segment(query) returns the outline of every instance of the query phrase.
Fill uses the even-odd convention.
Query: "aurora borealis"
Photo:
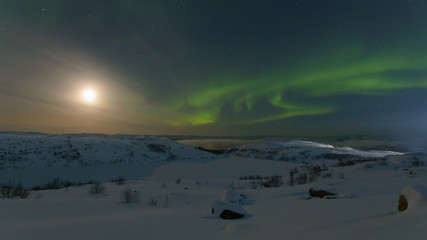
[[[153,0],[147,1],[57,1],[1,0],[0,5],[0,113],[0,131],[83,132],[151,134],[234,135],[260,135],[384,134],[419,133],[426,129],[427,67],[427,2],[398,0],[360,1],[304,0],[264,1]],[[90,106],[82,104],[76,98],[80,89],[88,85],[97,87],[99,102]]]
[[[266,101],[271,107],[275,108],[271,115],[256,116],[235,122],[238,123],[249,123],[264,122],[299,116],[324,114],[339,110],[337,104],[327,103],[326,105],[317,103],[323,98],[327,97],[345,95],[370,95],[375,96],[392,94],[399,90],[427,87],[426,70],[422,68],[425,61],[422,57],[415,57],[411,60],[405,59],[405,55],[395,56],[388,54],[378,57],[368,56],[370,57],[353,62],[341,64],[337,62],[293,74],[291,70],[283,70],[262,76],[249,77],[242,79],[236,76],[231,76],[222,81],[213,81],[217,85],[210,85],[189,95],[175,105],[178,112],[183,113],[182,121],[176,124],[186,124],[184,123],[199,124],[210,123],[219,121],[219,115],[226,104],[230,104],[234,112],[237,116],[243,111],[252,112],[257,102]],[[311,100],[311,104],[298,103],[298,99],[293,101],[292,97],[288,98],[287,94],[296,96],[304,101]],[[191,109],[185,112],[186,107]]]

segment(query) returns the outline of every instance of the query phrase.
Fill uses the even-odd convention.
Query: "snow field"
[[[61,180],[82,181],[92,180],[104,182],[105,192],[98,195],[89,194],[90,185],[53,190],[33,191],[27,199],[0,199],[0,239],[16,240],[39,239],[196,239],[425,239],[427,222],[427,207],[420,203],[399,214],[397,210],[399,196],[407,185],[427,184],[426,154],[422,153],[405,154],[387,151],[363,151],[346,147],[337,148],[331,145],[302,141],[292,141],[285,143],[259,143],[236,147],[224,154],[217,156],[175,143],[163,138],[140,136],[71,135],[23,134],[2,133],[0,137],[0,146],[3,158],[0,183],[12,179],[29,186],[43,184],[58,176]],[[211,214],[212,203],[220,199],[224,191],[231,188],[247,196],[247,201],[242,206],[248,214],[244,218],[235,220],[224,220]],[[300,175],[309,167],[324,165],[328,167],[312,182],[288,184],[290,170],[297,168]],[[268,176],[282,175],[284,184],[275,188],[264,188],[254,180],[241,180],[242,176]],[[307,199],[309,188],[328,190],[341,196],[337,199]],[[140,203],[130,204],[121,203],[122,191],[128,188],[141,193]],[[121,186],[108,181],[119,176],[131,179]],[[44,150],[39,152],[37,146],[33,146],[33,141],[40,142]],[[57,151],[56,156],[51,150]],[[117,158],[124,160],[116,162]]]
[[[139,239],[215,239],[292,239],[316,239],[320,236],[325,239],[399,239],[418,239],[425,234],[426,209],[421,207],[413,211],[397,213],[397,202],[400,192],[405,185],[426,181],[425,174],[420,174],[416,177],[407,176],[406,171],[373,169],[368,170],[351,168],[344,169],[345,179],[322,179],[310,184],[290,186],[286,184],[277,188],[250,189],[250,181],[238,179],[241,174],[274,174],[284,172],[292,167],[294,163],[265,161],[257,173],[258,161],[264,160],[237,158],[234,159],[220,159],[207,163],[192,163],[184,162],[167,164],[156,169],[152,174],[141,180],[129,181],[125,184],[105,183],[106,189],[105,193],[98,196],[89,194],[89,186],[73,187],[66,189],[32,192],[28,199],[5,199],[0,202],[0,231],[5,239]],[[222,220],[210,214],[212,203],[220,198],[222,193],[232,185],[236,186],[236,190],[246,195],[249,203],[243,206],[249,215],[239,220]],[[317,199],[303,200],[310,187],[318,188],[323,186],[344,194],[354,194],[356,198],[331,199]],[[128,205],[120,202],[121,191],[126,188],[143,192],[140,204]],[[150,205],[151,198],[157,201],[157,206]],[[221,171],[227,167],[236,171],[227,170]],[[178,178],[182,180],[177,185]],[[167,197],[167,207],[164,205]]]

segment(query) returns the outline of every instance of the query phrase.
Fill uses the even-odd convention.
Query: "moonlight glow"
[[[97,91],[93,88],[86,88],[82,90],[81,95],[81,100],[86,103],[88,104],[92,104],[96,102],[97,98]]]
[[[296,136],[329,135],[399,135],[422,134],[427,128],[427,37],[427,1],[355,0],[344,1],[340,0],[232,1],[223,0],[211,1],[68,1],[30,0],[10,1],[0,0],[0,113],[0,131],[88,132],[173,135],[218,135],[237,136],[274,135]]]

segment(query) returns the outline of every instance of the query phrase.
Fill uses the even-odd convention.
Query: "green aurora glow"
[[[193,0],[164,1],[46,0],[1,0],[0,8],[0,112],[5,113],[0,119],[0,131],[36,131],[56,133],[85,132],[143,134],[236,135],[280,135],[389,134],[424,133],[426,128],[427,74],[427,4],[423,1],[383,0],[287,0],[279,1],[239,0],[217,0],[213,1]],[[75,98],[75,93],[84,85],[97,85],[101,101],[95,106],[83,106]]]
[[[167,111],[177,113],[166,123],[174,125],[198,125],[212,123],[235,124],[242,124],[266,122],[293,117],[326,114],[341,110],[339,104],[332,102],[324,103],[323,99],[329,97],[351,95],[367,95],[374,96],[395,94],[400,90],[415,88],[427,88],[427,79],[425,74],[427,70],[427,60],[421,56],[395,53],[378,55],[371,55],[363,57],[349,57],[347,61],[338,61],[334,60],[319,62],[316,66],[300,64],[300,69],[290,69],[285,66],[281,69],[272,71],[258,76],[250,76],[224,75],[220,78],[215,78],[192,92],[187,93],[185,98],[176,99],[166,107]],[[232,106],[234,119],[226,118],[221,114],[228,105]],[[268,102],[269,114],[256,114],[260,109],[267,107],[259,102]]]

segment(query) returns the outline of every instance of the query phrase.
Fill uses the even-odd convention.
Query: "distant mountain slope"
[[[152,136],[82,134],[59,135],[32,133],[0,132],[0,184],[10,181],[21,182],[27,186],[33,186],[45,184],[57,178],[73,182],[94,180],[105,182],[120,176],[129,179],[140,179],[150,176],[155,175],[165,179],[176,179],[190,176],[202,178],[208,176],[214,177],[231,176],[237,177],[247,174],[268,174],[262,172],[277,164],[285,164],[280,169],[274,168],[272,173],[279,173],[283,176],[288,176],[291,170],[298,171],[298,176],[309,176],[314,168],[319,175],[340,177],[339,173],[361,169],[402,169],[412,176],[418,173],[417,168],[426,164],[427,157],[425,153],[403,153],[388,151],[364,151],[348,147],[335,147],[331,145],[307,141],[264,142],[233,147],[225,150],[223,154],[215,154],[186,145],[174,142],[168,138]],[[336,167],[340,167],[339,171],[331,172]],[[236,167],[236,161],[241,167]],[[345,171],[343,167],[350,167]],[[265,160],[274,160],[274,163]]]
[[[214,154],[195,149],[192,147],[174,142],[167,138],[151,136],[115,135],[83,134],[57,135],[37,133],[0,132],[0,170],[9,169],[43,168],[50,167],[65,167],[88,166],[102,165],[118,163],[134,163],[164,161],[168,161],[176,159],[201,160],[214,158]]]
[[[393,155],[402,155],[402,153],[390,151],[382,151],[376,150],[364,151],[348,147],[335,147],[331,145],[307,141],[287,141],[285,142],[265,142],[233,147],[226,150],[225,153],[232,156],[256,158],[261,159],[278,160],[282,161],[297,162],[315,160],[328,160],[335,159],[337,160],[344,157],[351,158],[380,158]]]

